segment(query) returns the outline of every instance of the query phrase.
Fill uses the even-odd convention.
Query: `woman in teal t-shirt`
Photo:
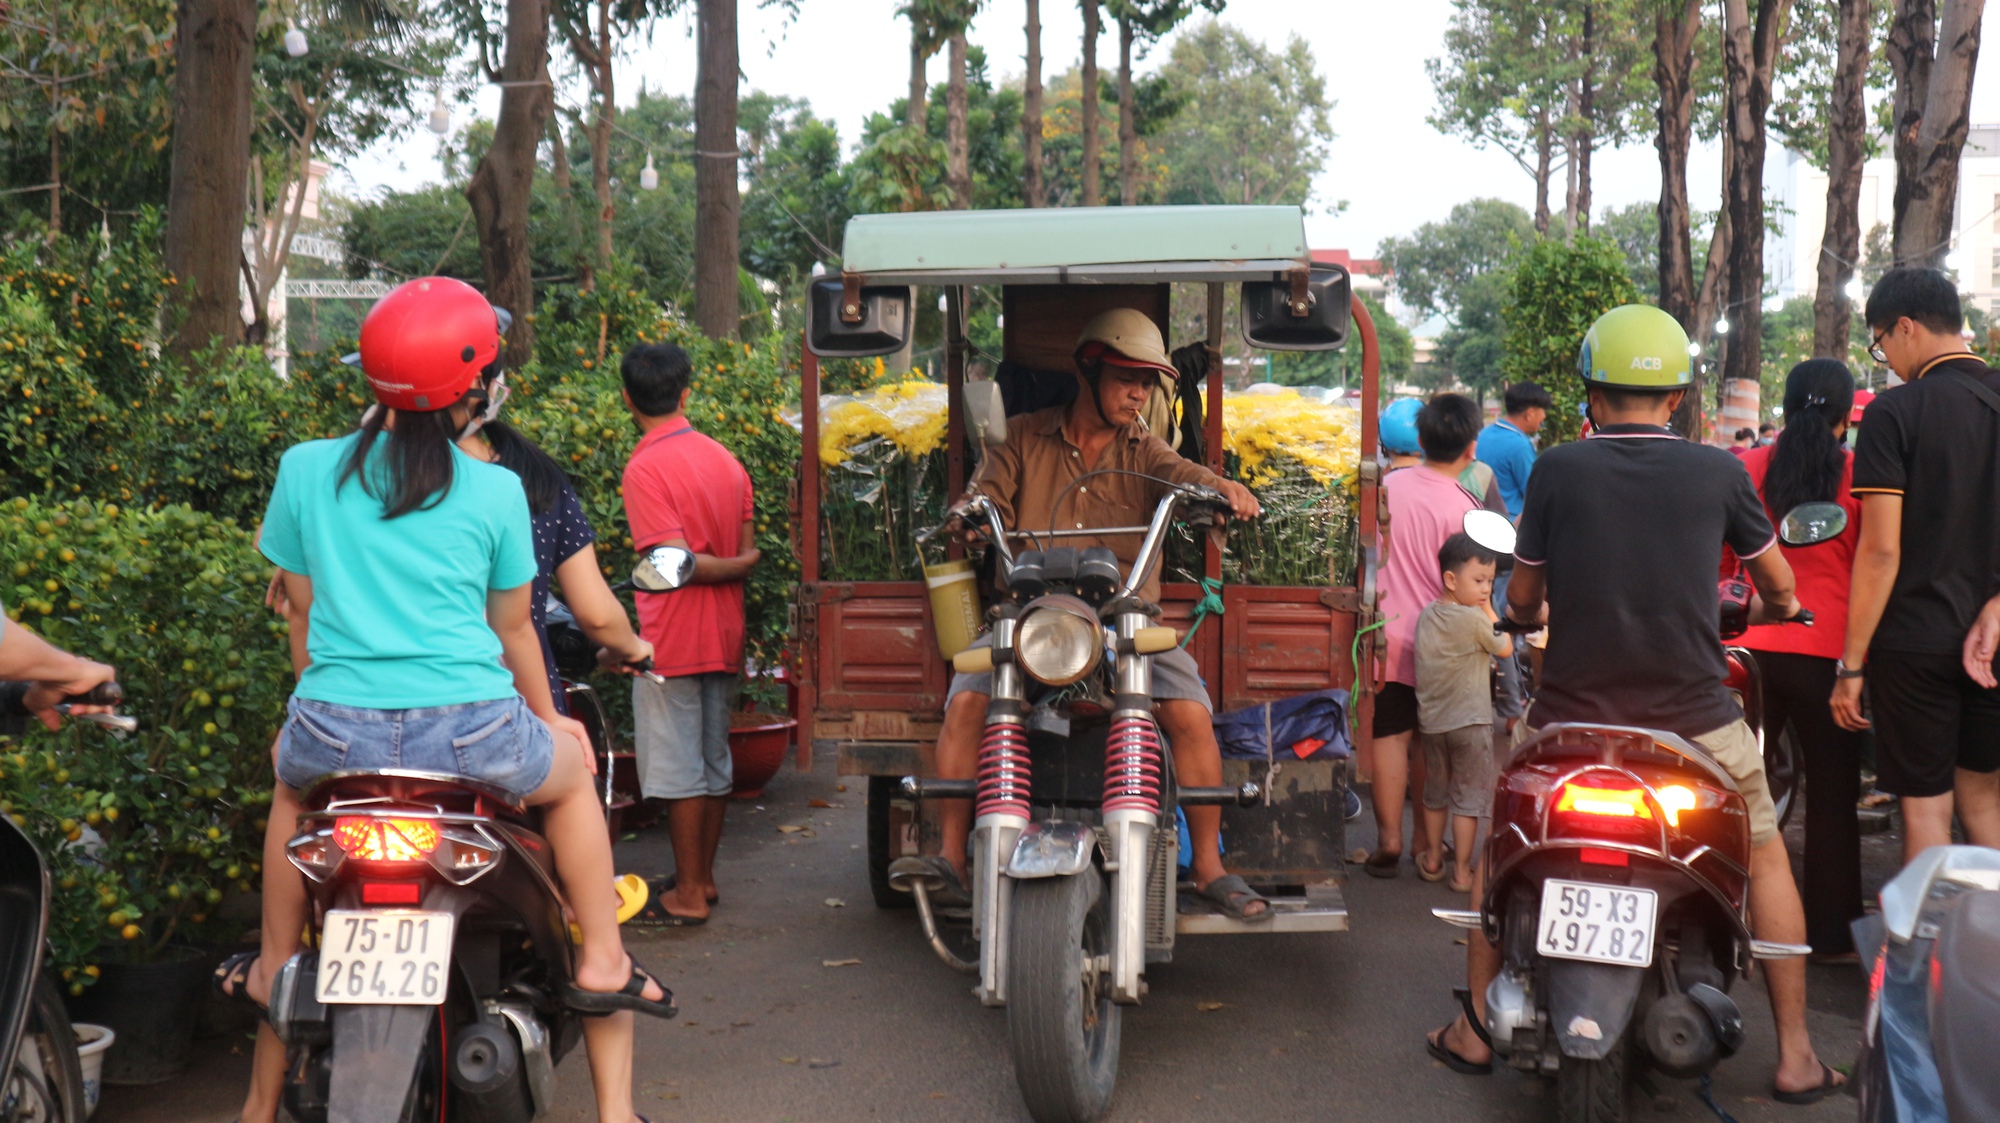
[[[668,1015],[672,998],[621,946],[611,850],[591,778],[587,732],[554,707],[531,609],[531,586],[537,572],[527,501],[518,477],[454,447],[482,402],[478,376],[499,359],[499,321],[481,294],[454,279],[425,278],[403,284],[372,308],[361,331],[361,365],[379,402],[354,435],[298,445],[284,455],[260,535],[260,549],[277,567],[291,606],[291,644],[298,681],[274,755],[277,779],[265,846],[263,938],[259,951],[227,962],[217,976],[226,992],[267,1004],[271,976],[297,949],[309,906],[302,879],[285,856],[303,788],[330,771],[402,768],[456,774],[502,788],[520,803],[538,806],[583,941],[570,1001],[593,1012],[617,1006],[621,1013],[584,1020],[601,1121],[633,1121],[630,1079],[633,1010]],[[275,1117],[284,1050],[267,1023],[260,1030],[254,1081],[242,1118],[251,1123]]]

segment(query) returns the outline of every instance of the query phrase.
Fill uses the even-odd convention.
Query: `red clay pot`
[[[794,718],[762,713],[738,713],[732,715],[728,738],[733,760],[733,797],[739,799],[759,798],[781,766],[798,724]]]

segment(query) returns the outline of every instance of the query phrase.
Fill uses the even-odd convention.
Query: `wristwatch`
[[[1866,673],[1865,668],[1848,668],[1841,660],[1836,660],[1834,676],[1838,680],[1847,680],[1863,678]]]

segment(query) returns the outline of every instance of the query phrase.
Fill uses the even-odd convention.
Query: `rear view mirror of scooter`
[[[1785,546],[1801,547],[1823,543],[1838,537],[1846,530],[1849,522],[1848,512],[1841,504],[1830,502],[1814,502],[1797,506],[1788,511],[1779,523],[1779,538]]]
[[[655,593],[672,592],[690,583],[694,573],[695,555],[685,548],[673,546],[660,546],[646,552],[632,572],[632,585],[640,591]]]

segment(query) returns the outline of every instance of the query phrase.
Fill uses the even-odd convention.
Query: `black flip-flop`
[[[1787,1092],[1773,1087],[1773,1099],[1779,1103],[1794,1106],[1806,1106],[1818,1103],[1830,1093],[1845,1088],[1845,1081],[1836,1081],[1838,1075],[1834,1069],[1822,1062],[1822,1080],[1819,1085],[1809,1089]]]
[[[572,982],[564,985],[562,996],[564,1004],[573,1011],[586,1016],[602,1016],[623,1011],[629,1011],[670,1019],[679,1013],[671,991],[634,959],[630,977],[624,987],[615,992],[585,990]],[[659,985],[663,993],[662,1000],[654,1001],[642,997],[648,981]]]
[[[1224,874],[1198,890],[1199,895],[1220,907],[1224,914],[1234,919],[1252,923],[1270,919],[1272,911],[1269,901],[1248,886],[1240,875]],[[1247,916],[1243,910],[1258,902],[1262,902],[1266,905],[1262,912]]]
[[[664,894],[653,893],[642,908],[625,922],[629,925],[645,927],[680,928],[704,926],[708,921],[708,916],[689,916],[670,912],[664,905]]]
[[[1442,1043],[1444,1036],[1454,1023],[1448,1023],[1433,1034],[1426,1036],[1426,1051],[1433,1058],[1444,1064],[1453,1071],[1465,1075],[1490,1075],[1493,1070],[1492,1061],[1481,1063],[1471,1062]],[[1468,988],[1454,988],[1454,994],[1459,1000],[1468,1025],[1479,1039],[1491,1050],[1492,1044],[1490,1037],[1473,1010]]]
[[[219,995],[228,1000],[241,1003],[260,1011],[264,1009],[247,991],[248,973],[261,956],[260,950],[245,950],[231,954],[219,963],[211,978],[212,989]]]
[[[674,891],[678,884],[678,876],[676,872],[655,883],[650,883],[652,898],[656,899],[668,892]],[[707,903],[712,907],[720,905],[719,891],[715,896],[707,897]]]
[[[1379,879],[1394,879],[1399,876],[1400,854],[1388,855],[1377,852],[1369,856],[1363,864],[1364,873]]]

